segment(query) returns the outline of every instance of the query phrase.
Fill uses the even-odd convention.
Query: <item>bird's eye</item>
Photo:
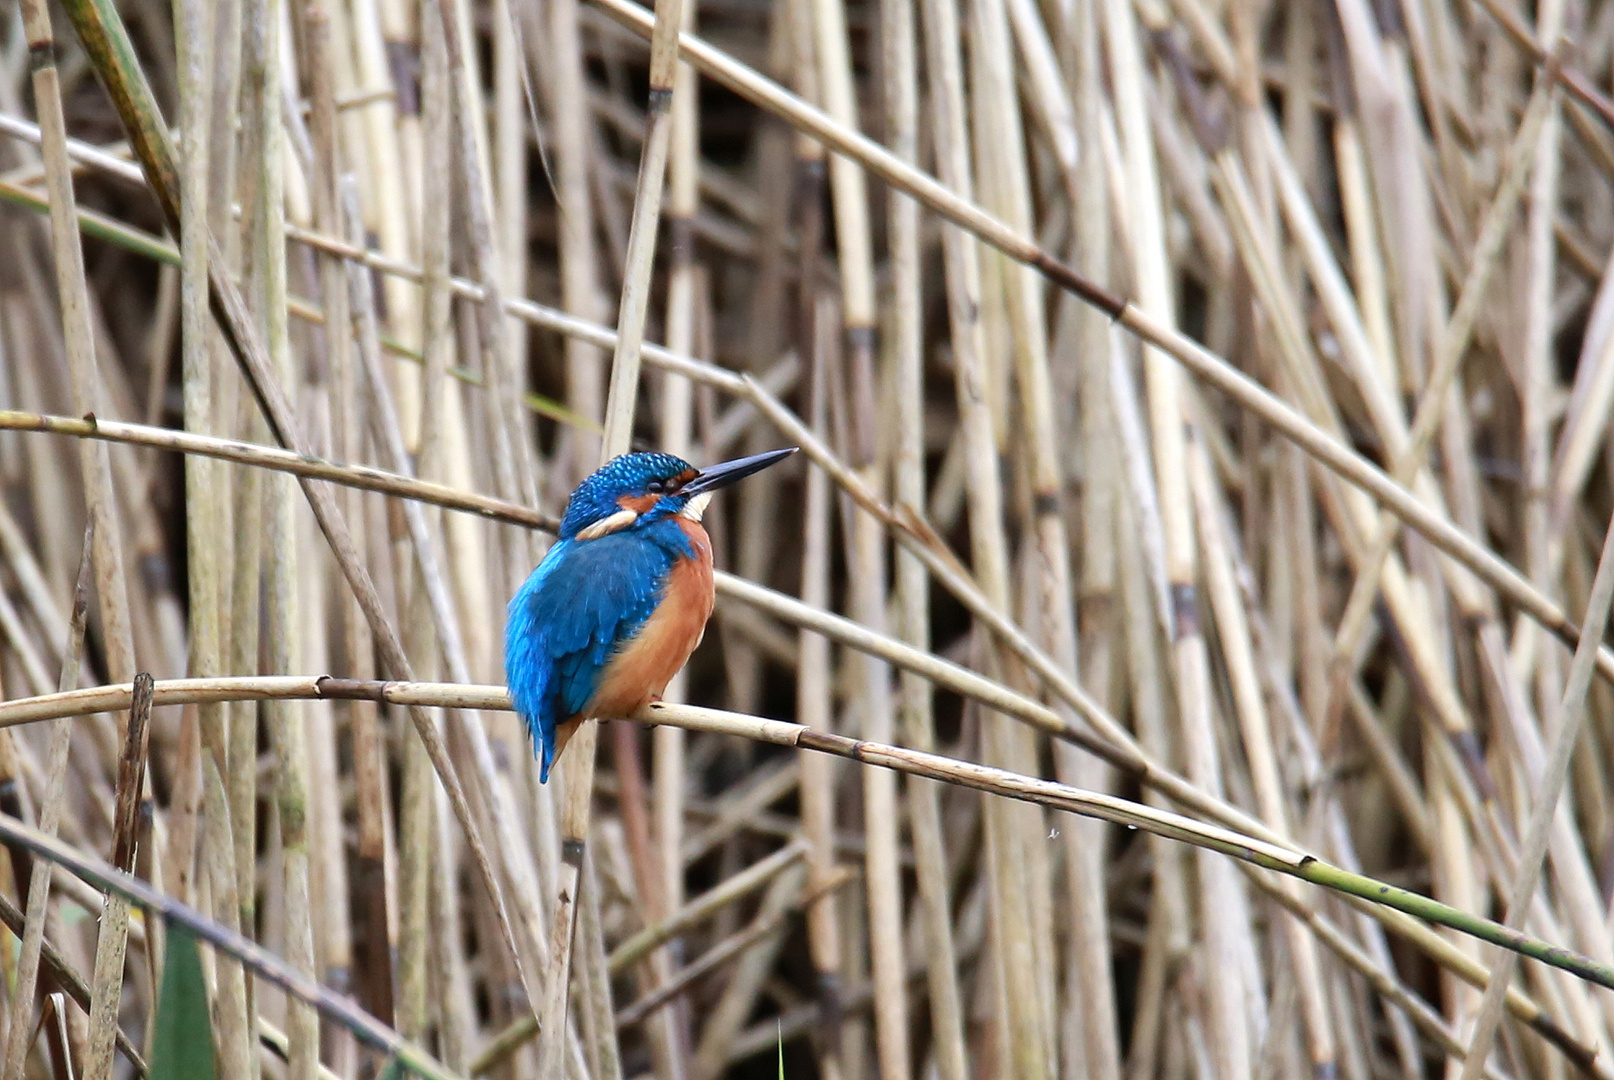
[[[661,480],[652,480],[647,484],[646,491],[650,494],[662,494],[666,489],[666,484]]]

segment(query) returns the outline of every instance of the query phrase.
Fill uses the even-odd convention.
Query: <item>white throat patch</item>
[[[714,492],[701,492],[688,501],[684,508],[680,511],[680,515],[696,522],[701,522],[705,510],[710,503]]]
[[[624,508],[582,529],[576,535],[576,539],[585,541],[599,538],[632,525],[638,518],[638,512]]]

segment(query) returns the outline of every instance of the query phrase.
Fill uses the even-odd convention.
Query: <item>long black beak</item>
[[[720,489],[771,466],[796,453],[799,447],[788,447],[728,461],[701,470],[695,478],[685,483],[678,493],[684,496],[691,496]]]

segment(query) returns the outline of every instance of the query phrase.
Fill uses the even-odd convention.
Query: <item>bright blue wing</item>
[[[517,712],[526,720],[541,762],[541,781],[546,781],[554,756],[556,726],[581,711],[594,694],[601,673],[619,644],[633,637],[658,605],[669,571],[678,552],[635,533],[621,533],[586,541],[562,541],[555,544],[509,604],[505,653],[507,681]]]

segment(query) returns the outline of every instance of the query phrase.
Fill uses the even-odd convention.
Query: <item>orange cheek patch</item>
[[[622,496],[617,501],[618,505],[637,514],[643,514],[655,506],[660,500],[661,496],[657,495],[646,494],[641,496]]]

